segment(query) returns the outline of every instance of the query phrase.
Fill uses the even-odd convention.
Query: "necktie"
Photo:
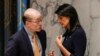
[[[34,51],[33,49],[34,53],[34,56],[40,56],[39,47],[38,48],[37,36],[38,35],[34,34],[33,39],[33,45]]]

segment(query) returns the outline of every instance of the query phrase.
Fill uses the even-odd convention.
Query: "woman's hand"
[[[59,48],[64,55],[65,56],[70,56],[71,54],[62,44],[62,35],[58,36],[57,35],[56,42],[56,43]]]
[[[56,42],[57,46],[62,46],[62,35],[58,36],[57,35]]]

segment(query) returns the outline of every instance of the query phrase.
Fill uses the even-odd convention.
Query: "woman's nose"
[[[61,22],[60,19],[57,19],[57,22],[60,23]]]

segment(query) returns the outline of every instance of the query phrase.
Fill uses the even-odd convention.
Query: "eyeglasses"
[[[42,19],[35,19],[31,21],[28,22],[38,23],[36,24],[38,24],[42,22]]]

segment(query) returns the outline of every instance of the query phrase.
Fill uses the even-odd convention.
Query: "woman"
[[[62,35],[64,36],[59,35],[61,36],[57,36],[56,41],[56,43],[59,49],[61,50],[62,56],[84,56],[85,51],[86,47],[86,36],[84,31],[79,22],[78,16],[76,11],[74,7],[68,4],[64,4],[60,6],[59,6],[57,10],[54,12],[57,14],[58,18],[57,22],[64,28],[66,29],[66,32]],[[49,54],[52,55],[53,55],[53,53]]]

